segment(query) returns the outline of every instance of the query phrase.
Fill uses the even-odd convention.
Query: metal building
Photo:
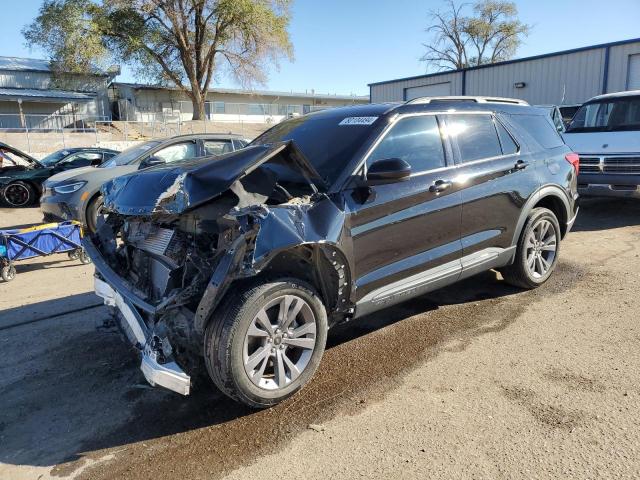
[[[98,73],[94,75],[86,75],[70,74],[54,75],[49,62],[45,60],[0,56],[0,129],[53,129],[66,127],[88,121],[110,117],[107,87],[112,79],[113,73]]]
[[[532,104],[541,105],[545,104],[564,105],[579,104],[599,94],[640,89],[640,38],[609,43],[469,68],[379,82],[369,84],[371,103],[409,100],[421,96],[466,95],[496,96],[522,99]]]
[[[327,108],[347,105],[369,103],[369,96],[322,94],[313,91],[305,93],[230,89],[214,87],[210,89],[205,104],[205,114],[210,121],[257,123],[276,123],[292,115],[303,115],[310,112]],[[176,87],[113,82],[109,91],[112,102],[114,113],[119,119],[136,121],[173,120],[187,121],[192,119],[193,113],[192,103],[186,94]]]

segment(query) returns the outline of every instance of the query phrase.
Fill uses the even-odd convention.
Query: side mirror
[[[411,174],[411,166],[405,161],[399,158],[391,158],[389,159],[377,160],[368,168],[366,180],[368,184],[382,184],[393,183],[407,180]]]
[[[139,169],[142,169],[154,166],[166,164],[165,160],[159,157],[153,156],[151,156],[141,162]]]

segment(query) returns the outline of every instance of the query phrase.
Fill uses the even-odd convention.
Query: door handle
[[[434,184],[429,187],[429,191],[433,193],[439,193],[446,190],[452,186],[454,184],[450,181],[442,180],[438,180],[434,182]]]
[[[514,166],[515,170],[522,170],[529,166],[529,163],[522,160],[518,160]]]

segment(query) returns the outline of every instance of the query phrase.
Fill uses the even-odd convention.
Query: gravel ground
[[[506,286],[492,271],[332,331],[327,352],[313,382],[299,394],[273,409],[256,413],[232,403],[211,388],[186,398],[147,386],[137,368],[138,359],[113,330],[98,328],[107,314],[91,295],[91,268],[55,256],[19,266],[16,281],[0,286],[0,392],[0,479],[49,478],[151,478],[240,479],[266,477],[321,479],[388,478],[635,478],[640,477],[640,406],[639,299],[640,202],[585,201],[573,233],[563,242],[559,270],[545,286],[527,293]],[[37,220],[37,210],[0,211],[3,226]]]

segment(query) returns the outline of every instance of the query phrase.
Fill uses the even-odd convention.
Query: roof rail
[[[530,104],[523,100],[511,98],[476,96],[426,96],[413,99],[406,102],[406,104],[427,104],[435,102],[464,102],[487,103],[494,103],[511,104],[528,106]]]

